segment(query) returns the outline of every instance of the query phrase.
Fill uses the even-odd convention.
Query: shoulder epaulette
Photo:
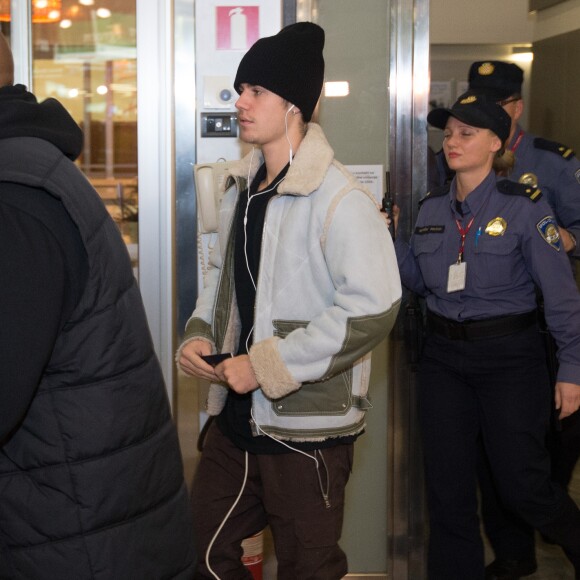
[[[559,155],[563,158],[567,160],[572,159],[575,155],[574,150],[560,143],[542,138],[534,138],[534,147],[538,149],[549,151],[555,153]]]
[[[525,197],[536,203],[542,196],[542,192],[536,185],[524,184],[505,179],[497,182],[497,188],[499,192],[509,195],[517,195]]]
[[[443,196],[448,194],[450,189],[450,183],[437,187],[429,191],[424,197],[419,200],[419,205],[430,199]]]

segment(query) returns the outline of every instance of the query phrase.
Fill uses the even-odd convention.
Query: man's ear
[[[523,99],[519,99],[519,100],[515,102],[515,107],[513,120],[517,122],[521,117],[523,113],[524,105]]]

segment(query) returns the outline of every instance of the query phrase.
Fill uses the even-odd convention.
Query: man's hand
[[[239,394],[247,393],[257,389],[259,386],[248,355],[240,355],[226,360],[216,366],[215,371],[220,380],[227,383],[233,391]]]
[[[560,410],[559,418],[562,419],[567,417],[577,411],[580,407],[580,385],[564,382],[557,382],[555,388],[555,401],[556,409]]]
[[[208,342],[200,340],[193,340],[185,345],[182,350],[178,363],[182,371],[189,375],[196,376],[214,382],[220,381],[213,367],[204,361],[201,357],[211,354],[212,348]]]

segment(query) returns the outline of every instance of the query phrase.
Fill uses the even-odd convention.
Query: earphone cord
[[[209,562],[210,552],[217,537],[221,531],[227,520],[238,503],[241,497],[246,485],[248,474],[248,452],[245,450],[245,469],[243,482],[235,501],[226,514],[217,530],[211,540],[205,554],[205,563],[209,571],[216,580],[221,580],[211,567]]]
[[[330,478],[328,468],[320,450],[314,450],[314,456],[293,447],[280,440],[273,437],[261,429],[254,417],[252,409],[251,411],[251,417],[259,432],[290,449],[303,455],[313,460],[315,464],[320,490],[327,509],[331,508],[329,497]],[[222,580],[211,567],[209,560],[211,550],[219,534],[241,498],[247,482],[249,467],[249,454],[245,450],[245,466],[243,482],[235,500],[223,519],[211,540],[207,548],[205,555],[205,563],[208,570],[216,580]],[[326,485],[324,489],[322,481],[319,469],[319,463],[316,457],[317,451],[319,455],[326,472]]]
[[[288,115],[290,112],[295,106],[296,105],[291,105],[286,112],[285,119],[285,133],[286,139],[289,145],[289,162],[291,166],[293,159],[293,147],[288,135],[288,126],[287,119]]]
[[[263,191],[254,193],[255,194],[250,195],[250,187],[248,184],[248,199],[246,205],[243,223],[244,227],[244,254],[247,270],[255,292],[257,288],[250,268],[247,251],[247,246],[248,240],[246,227],[249,207],[250,203],[253,198],[270,192],[276,188],[285,178],[284,176],[271,187]],[[249,340],[252,334],[254,328],[254,324],[250,330],[246,339],[246,353],[249,349]]]
[[[329,490],[330,480],[327,466],[321,451],[319,450],[315,450],[313,455],[291,446],[285,442],[272,436],[263,430],[256,420],[253,414],[253,408],[250,408],[250,414],[253,422],[258,432],[259,433],[267,437],[293,451],[301,454],[313,460],[314,461],[320,489],[326,507],[328,510],[331,506],[329,498]],[[326,487],[323,486],[319,468],[319,462],[316,456],[317,452],[319,454],[326,472]]]

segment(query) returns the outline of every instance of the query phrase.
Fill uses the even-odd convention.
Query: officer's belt
[[[428,330],[451,340],[473,340],[506,336],[527,328],[536,323],[537,319],[537,312],[535,310],[526,313],[513,315],[502,316],[479,320],[471,320],[460,322],[448,319],[440,316],[430,311],[427,311],[427,324]]]

